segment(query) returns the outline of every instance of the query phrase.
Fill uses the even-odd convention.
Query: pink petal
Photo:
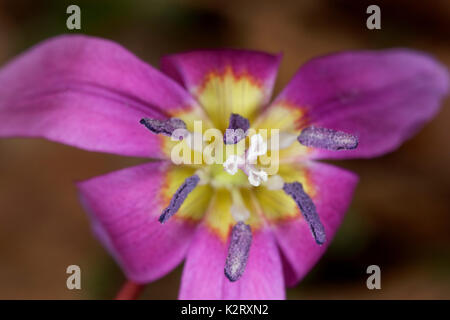
[[[260,229],[253,232],[253,239],[246,268],[241,278],[235,282],[230,282],[224,274],[224,269],[228,245],[206,226],[202,224],[198,228],[189,250],[182,277],[181,289],[179,295],[179,299],[285,299],[285,294],[281,261],[272,232],[268,229]]]
[[[327,240],[324,245],[319,245],[315,242],[310,229],[305,219],[299,213],[296,217],[273,224],[273,229],[279,246],[283,255],[285,276],[287,285],[292,286],[302,279],[316,263],[331,242],[337,230],[341,223],[351,201],[354,189],[357,183],[358,179],[356,175],[348,171],[330,165],[317,163],[310,163],[308,168],[309,174],[309,178],[316,191],[313,200],[325,229]]]
[[[281,55],[273,55],[263,52],[244,50],[221,49],[217,50],[201,50],[169,55],[162,58],[161,63],[161,70],[166,73],[190,90],[202,84],[207,76],[210,72],[215,72],[220,74],[226,71],[226,68],[231,68],[234,74],[239,77],[240,76],[249,75],[254,79],[262,83],[266,91],[267,99],[270,99],[281,59]]]
[[[56,37],[43,42],[28,50],[10,62],[0,70],[0,117],[2,121],[0,128],[0,136],[40,137],[89,150],[107,152],[132,156],[162,157],[159,138],[146,130],[139,122],[142,117],[164,119],[176,113],[194,108],[196,103],[188,93],[175,82],[140,60],[121,46],[108,40],[78,35]]]
[[[163,225],[158,221],[159,216],[165,206],[160,197],[160,192],[164,185],[164,178],[170,167],[168,163],[162,162],[155,162],[125,169],[77,183],[82,203],[90,215],[95,233],[103,244],[110,252],[121,266],[128,278],[136,282],[143,283],[152,281],[163,276],[179,264],[184,258],[195,229],[195,224],[188,220],[175,218],[171,219]]]
[[[381,155],[395,149],[419,130],[424,124],[432,119],[438,111],[442,100],[448,91],[448,75],[447,68],[425,54],[408,50],[395,50],[348,52],[331,55],[314,59],[303,66],[279,96],[274,104],[281,102],[295,106],[303,111],[302,119],[298,119],[302,126],[315,125],[351,133],[359,138],[358,149],[338,152],[318,150],[312,154],[312,158],[340,158],[371,157]]]

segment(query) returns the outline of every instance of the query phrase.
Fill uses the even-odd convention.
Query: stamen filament
[[[273,175],[267,180],[266,185],[267,189],[270,190],[279,190],[283,189],[284,183],[284,181],[282,177],[278,175]]]
[[[236,222],[242,221],[246,221],[250,216],[250,212],[247,209],[239,189],[235,188],[230,188],[230,191],[232,199],[232,205],[230,209],[231,214]]]
[[[278,139],[274,141],[272,141],[273,138],[269,139],[269,141],[267,141],[267,146],[268,150],[274,150],[272,149],[279,150],[289,148],[297,139],[297,134],[294,133],[281,131],[278,135]]]

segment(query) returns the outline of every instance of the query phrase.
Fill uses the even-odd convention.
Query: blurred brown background
[[[81,8],[82,33],[108,38],[120,43],[149,63],[156,65],[163,54],[206,47],[230,47],[258,49],[274,53],[285,52],[277,83],[276,91],[283,87],[301,64],[315,56],[339,50],[408,47],[423,50],[433,54],[447,66],[450,62],[450,4],[448,0],[418,1],[353,1],[349,0],[307,1],[233,1],[213,1],[203,0],[181,1],[2,1],[0,5],[0,65],[38,41],[57,34],[71,32],[66,29],[66,9],[69,4],[78,4]],[[337,164],[356,171],[361,178],[352,206],[335,240],[319,264],[297,287],[288,289],[288,299],[357,299],[417,299],[450,298],[450,107],[448,98],[440,114],[418,135],[392,154],[373,160],[344,161]],[[71,299],[112,298],[124,280],[122,273],[91,234],[88,220],[77,200],[76,191],[72,182],[140,163],[144,160],[88,152],[41,140],[19,139],[2,139],[0,143],[0,298],[5,299]],[[172,299],[177,297],[181,271],[180,267],[166,277],[149,285],[142,298],[155,299]],[[66,267],[71,264],[80,265],[82,270],[82,290],[69,291],[66,287]],[[381,6],[382,30],[366,30],[366,9],[371,3]],[[381,267],[382,290],[366,289],[366,267],[374,263]]]

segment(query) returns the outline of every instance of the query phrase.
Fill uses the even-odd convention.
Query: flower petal
[[[174,167],[166,162],[155,162],[114,172],[78,183],[78,187],[83,205],[90,214],[94,231],[104,245],[122,267],[127,277],[134,281],[142,283],[151,281],[163,276],[181,262],[185,255],[195,229],[196,222],[201,218],[198,213],[203,213],[208,204],[209,186],[200,186],[189,195],[177,214],[163,225],[158,220],[159,216],[170,200],[166,193],[177,187],[178,180],[190,174],[185,168]]]
[[[228,245],[204,224],[200,224],[190,247],[184,268],[179,296],[180,299],[285,299],[285,294],[281,261],[271,230],[262,228],[253,232],[253,239],[246,268],[241,278],[235,282],[231,282],[225,277],[224,270]]]
[[[194,95],[203,106],[214,123],[222,130],[226,129],[231,113],[236,113],[250,120],[262,106],[266,104],[270,99],[281,56],[277,56],[255,51],[233,50],[204,50],[177,54],[164,57],[161,62],[161,69],[186,87],[192,95]]]
[[[393,49],[395,50],[349,52],[332,55],[314,59],[303,66],[273,103],[273,108],[297,108],[300,112],[289,120],[299,129],[312,125],[343,131],[355,135],[359,138],[359,145],[356,149],[336,152],[317,150],[311,154],[311,158],[348,158],[377,156],[393,150],[415,133],[438,112],[441,101],[448,91],[448,73],[446,67],[438,63],[430,57],[421,53],[408,50]],[[267,113],[274,113],[270,107]]]
[[[319,259],[331,242],[347,210],[352,198],[353,192],[358,180],[356,175],[348,171],[326,164],[312,163],[305,165],[296,165],[298,171],[306,171],[307,181],[304,186],[312,185],[306,190],[311,196],[324,227],[327,240],[323,245],[318,245],[312,236],[310,228],[307,222],[300,213],[293,202],[280,193],[280,202],[285,204],[285,211],[297,210],[294,212],[282,212],[277,216],[284,215],[286,219],[275,219],[269,220],[273,226],[273,230],[284,259],[287,263],[284,268],[287,285],[293,285],[303,278]],[[278,211],[283,210],[280,203]],[[266,205],[262,205],[263,212]]]
[[[110,41],[86,36],[76,35],[56,37],[43,42],[25,52],[10,62],[0,70],[0,136],[41,137],[89,150],[107,152],[131,156],[162,157],[160,138],[149,133],[139,122],[144,117],[163,119],[185,113],[201,111],[196,102],[183,88],[174,81],[140,60],[121,46]]]

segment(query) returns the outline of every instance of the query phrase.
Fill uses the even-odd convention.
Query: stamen
[[[251,227],[240,220],[236,225],[233,226],[231,233],[231,237],[230,244],[228,250],[228,254],[226,259],[224,272],[227,278],[232,282],[237,281],[242,275],[245,269],[248,260],[252,239]]]
[[[232,216],[236,222],[243,221],[243,222],[247,220],[250,216],[250,212],[247,209],[245,205],[244,201],[240,192],[237,188],[232,188],[230,191],[231,193],[233,205],[232,203],[230,210]]]
[[[338,131],[330,129],[311,126],[306,128],[302,130],[301,134],[297,138],[300,143],[305,146],[318,148],[330,150],[346,150],[355,149],[358,145],[358,141],[357,137],[348,133],[342,131]]]
[[[164,223],[172,216],[177,212],[189,194],[196,187],[200,180],[198,175],[194,174],[193,176],[187,178],[183,183],[178,189],[171,200],[169,205],[163,212],[159,218],[160,223]]]
[[[283,189],[284,183],[284,181],[282,177],[278,175],[272,175],[268,180],[266,184],[267,189],[270,190],[279,190]]]
[[[233,203],[230,208],[230,210],[231,214],[235,221],[239,222],[240,221],[245,221],[250,217],[250,213],[249,212],[246,208],[245,206],[241,206],[237,204]]]
[[[235,144],[245,138],[247,134],[247,130],[249,129],[250,125],[249,120],[243,117],[238,114],[233,113],[230,117],[229,122],[229,126],[225,133],[224,138],[224,144]]]
[[[267,143],[268,149],[273,150],[271,149],[279,150],[287,148],[291,146],[297,139],[297,134],[292,133],[288,132],[280,132],[278,137],[278,141],[273,142],[271,138]],[[272,147],[276,146],[275,147],[275,148]]]
[[[322,245],[326,240],[326,236],[324,227],[317,213],[316,208],[312,200],[304,191],[301,183],[297,182],[291,183],[285,183],[283,187],[284,192],[291,196],[296,203],[310,227],[311,230],[317,244]]]
[[[167,120],[163,120],[144,118],[139,121],[152,132],[156,134],[162,134],[168,136],[172,136],[173,132],[178,129],[186,129],[186,125],[184,121],[180,119],[176,118],[171,118]],[[183,137],[177,137],[182,141]]]
[[[198,186],[199,185],[207,185],[210,181],[210,177],[208,173],[203,169],[198,169],[195,173],[199,178]]]

